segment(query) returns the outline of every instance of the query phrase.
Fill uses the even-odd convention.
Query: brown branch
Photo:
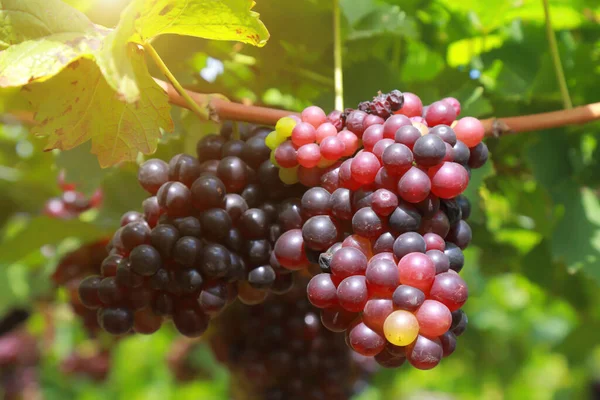
[[[482,120],[487,136],[500,136],[509,134],[555,128],[568,125],[583,124],[600,119],[600,102],[586,105],[567,110],[563,110],[523,116],[500,118],[491,118]],[[222,120],[242,121],[259,124],[274,126],[280,118],[297,113],[284,110],[264,107],[250,106],[224,100],[217,95],[204,94],[186,90],[192,99],[202,107],[207,107]],[[167,93],[171,104],[189,109],[189,105],[170,83],[160,80],[154,79]],[[9,115],[0,116],[0,123],[18,122],[30,124],[35,123],[32,113],[20,111]]]

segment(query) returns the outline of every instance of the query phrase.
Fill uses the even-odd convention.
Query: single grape
[[[315,143],[316,139],[316,132],[315,128],[310,124],[306,122],[301,122],[296,125],[292,131],[291,140],[294,145],[298,147],[308,144]]]
[[[220,277],[225,276],[231,271],[231,261],[230,252],[224,246],[213,243],[209,243],[204,247],[203,254],[203,261],[201,265],[201,270],[206,276],[215,277]]]
[[[303,227],[303,221],[301,200],[292,198],[284,201],[279,205],[279,209],[278,220],[281,223],[284,230],[299,229]]]
[[[302,212],[305,217],[309,218],[318,215],[328,215],[331,211],[331,194],[326,190],[320,187],[314,187],[306,191],[303,196],[301,202]]]
[[[220,159],[221,155],[222,146],[226,141],[221,135],[212,134],[204,137],[198,142],[196,148],[198,159],[202,162],[209,160],[216,160]]]
[[[449,104],[445,102],[441,101],[436,101],[430,105],[425,113],[425,119],[429,126],[433,127],[440,124],[451,125],[457,116],[455,109]]]
[[[169,169],[167,163],[159,159],[150,159],[145,162],[139,167],[138,174],[138,181],[144,190],[153,195],[157,193],[159,188],[169,180]]]
[[[217,241],[222,241],[227,237],[229,232],[232,227],[232,221],[228,213],[224,210],[220,208],[213,208],[203,212],[200,216],[200,221],[203,227],[204,235],[207,238]],[[246,215],[247,211],[244,215]]]
[[[429,133],[440,137],[443,141],[451,146],[455,145],[457,141],[456,135],[453,129],[447,125],[437,125],[429,130]]]
[[[367,127],[365,121],[369,116],[364,111],[356,110],[349,113],[346,118],[346,128],[358,136],[359,138],[362,137],[364,132]]]
[[[200,337],[207,329],[209,320],[208,316],[198,309],[185,307],[177,307],[173,315],[173,321],[178,331],[183,335],[189,337]]]
[[[379,334],[383,336],[384,332],[383,326],[386,319],[394,310],[393,302],[389,299],[369,299],[365,305],[362,317],[364,324]]]
[[[192,199],[191,193],[187,186],[182,183],[170,181],[162,185],[157,194],[157,198],[160,208],[166,212],[170,217],[179,217],[188,215],[191,207]]]
[[[337,138],[344,144],[344,150],[341,156],[353,156],[358,149],[359,145],[359,140],[357,136],[352,132],[348,130],[344,129],[337,134]]]
[[[441,100],[449,104],[453,107],[455,111],[457,116],[461,113],[461,107],[460,103],[456,98],[452,97],[446,97]]]
[[[457,345],[457,340],[456,336],[453,332],[449,331],[439,337],[442,346],[443,352],[443,358],[450,356],[455,350]]]
[[[148,243],[150,240],[150,228],[146,222],[133,222],[123,227],[121,234],[121,240],[124,247],[126,249],[129,251],[135,247],[142,244]]]
[[[162,265],[160,253],[152,246],[144,244],[139,246],[138,246],[132,250],[129,257],[133,271],[138,274],[144,276],[152,276]]]
[[[489,156],[489,152],[488,148],[484,142],[480,142],[479,144],[474,147],[470,149],[470,155],[468,163],[469,167],[476,169],[482,167],[487,161]]]
[[[375,179],[375,177],[381,166],[380,162],[373,153],[365,152],[360,152],[353,158],[350,166],[352,179],[361,184],[371,184]]]
[[[395,308],[412,312],[416,311],[423,303],[425,300],[425,294],[420,290],[414,287],[407,285],[399,285],[395,290],[392,296],[392,300]]]
[[[383,216],[387,216],[391,214],[395,211],[398,206],[398,199],[396,195],[392,192],[386,189],[378,189],[372,194],[371,199],[371,207],[378,215]]]
[[[451,269],[457,272],[461,271],[464,265],[464,256],[462,250],[452,242],[446,242],[444,253],[448,256],[450,264],[450,269]]]
[[[342,243],[342,247],[352,247],[357,249],[363,253],[366,257],[368,261],[373,255],[373,253],[370,239],[354,234],[345,238]]]
[[[193,183],[200,175],[202,171],[200,164],[196,158],[190,155],[184,154],[179,154],[174,156],[169,163],[169,181],[177,181],[182,183],[190,188]]]
[[[333,253],[330,265],[331,273],[340,281],[350,276],[357,275],[364,275],[367,268],[367,258],[363,252],[356,248],[352,247],[343,247]]]
[[[211,160],[203,162],[200,166],[201,174],[201,176],[209,175],[207,176],[216,176],[218,164],[219,164],[219,160]]]
[[[441,343],[439,339],[430,339],[423,336],[419,335],[414,342],[407,347],[406,352],[406,357],[412,366],[418,369],[423,370],[431,369],[438,365],[443,356],[443,351]]]
[[[398,266],[400,277],[400,282],[405,285],[409,285],[417,288],[421,290],[425,293],[428,293],[434,280],[436,271],[435,266],[429,257],[424,254],[414,252],[416,253],[410,253],[400,259]]]
[[[195,267],[200,265],[202,261],[203,247],[203,242],[197,238],[188,236],[183,236],[175,244],[172,251],[173,259],[178,263],[189,268]]]
[[[321,158],[321,154],[319,145],[313,143],[307,144],[300,147],[297,152],[297,157],[298,163],[302,166],[306,168],[311,168],[316,167],[319,162]]]
[[[327,117],[324,111],[320,107],[314,106],[309,106],[302,111],[301,116],[302,121],[305,122],[310,123],[313,127],[318,128],[322,124],[327,123]]]
[[[402,144],[408,147],[412,152],[415,142],[421,137],[421,133],[419,129],[411,125],[407,125],[400,128],[396,131],[394,139],[396,143]]]
[[[236,139],[230,140],[223,144],[221,151],[221,159],[229,156],[240,157],[242,153],[245,143],[244,141]]]
[[[412,167],[413,158],[413,154],[408,147],[400,143],[394,143],[386,148],[381,157],[383,165],[389,173],[395,176],[401,176]]]
[[[447,216],[445,212],[439,209],[431,218],[427,218],[423,219],[421,224],[420,233],[426,234],[427,233],[433,233],[438,235],[442,237],[446,237],[450,229],[450,223]]]
[[[429,232],[431,233],[425,233],[423,236],[424,239],[426,244],[426,249],[427,251],[432,250],[439,250],[443,252],[445,248],[445,243],[444,238],[437,234],[433,233]]]
[[[142,206],[144,218],[148,223],[150,227],[154,227],[156,224],[161,213],[160,207],[156,195],[148,198],[143,201]]]
[[[321,321],[323,325],[330,331],[335,332],[342,332],[346,330],[355,319],[358,313],[351,312],[344,309],[340,307],[332,307],[321,310]]]
[[[302,228],[302,235],[306,246],[311,249],[324,251],[336,242],[338,237],[338,230],[332,219],[328,216],[315,216],[308,219],[304,224]]]
[[[173,249],[176,243],[180,236],[179,232],[174,226],[170,225],[158,225],[151,231],[150,238],[151,245],[158,251],[160,255],[163,259],[167,259],[171,258]]]
[[[422,115],[423,105],[419,97],[412,93],[408,92],[403,92],[404,102],[401,108],[394,113],[404,115],[408,117],[420,116]]]
[[[453,148],[453,161],[462,165],[467,165],[469,161],[470,157],[470,150],[462,141],[457,141]]]
[[[115,305],[122,302],[125,298],[125,292],[122,287],[118,285],[115,277],[107,277],[102,280],[99,285],[98,290],[98,296],[100,300],[103,304],[110,305]]]
[[[399,260],[403,258],[407,254],[416,252],[421,253],[426,253],[426,244],[424,238],[419,234],[415,232],[407,232],[402,234],[397,237],[394,243],[393,250],[395,257]]]
[[[366,129],[362,136],[363,146],[366,151],[371,152],[376,144],[384,138],[384,125],[373,125]]]
[[[159,330],[162,324],[162,317],[154,315],[151,309],[145,307],[145,309],[136,311],[134,314],[133,329],[136,333],[148,335],[154,333]]]
[[[125,308],[107,308],[99,310],[99,322],[101,327],[107,332],[113,335],[122,335],[128,332],[132,329],[134,320],[132,311]]]
[[[248,281],[251,286],[257,289],[267,289],[271,287],[276,279],[276,275],[274,269],[269,265],[264,265],[256,268],[252,270],[248,273]]]
[[[256,208],[251,208],[242,214],[238,222],[238,226],[242,234],[248,239],[261,239],[267,237],[269,222],[266,213],[262,209]]]
[[[471,213],[471,205],[469,200],[466,196],[462,195],[455,197],[455,200],[461,211],[461,215],[463,220],[468,220],[469,217]]]
[[[472,238],[472,232],[470,227],[466,221],[461,220],[451,228],[445,239],[457,245],[460,249],[464,250],[469,244]]]
[[[259,184],[250,184],[242,191],[241,196],[245,201],[248,207],[253,208],[257,208],[263,201],[264,195],[263,190]]]
[[[410,204],[402,202],[390,215],[388,220],[390,229],[397,234],[401,234],[406,232],[418,230],[421,223],[421,216],[415,207]]]
[[[116,284],[121,287],[128,288],[136,288],[142,286],[144,283],[144,277],[135,273],[131,268],[131,264],[128,259],[123,259],[119,264],[119,266],[116,271],[115,280]]]
[[[351,190],[357,190],[361,187],[360,183],[353,179],[351,169],[351,165],[353,160],[352,158],[346,160],[340,165],[338,174],[339,184],[338,186]]]
[[[468,289],[464,280],[457,274],[453,272],[446,272],[437,275],[431,288],[430,294],[430,298],[438,301],[444,304],[451,311],[455,311],[462,307],[468,297]]]
[[[446,154],[446,147],[444,141],[439,136],[432,134],[426,134],[418,139],[415,143],[413,149],[414,158],[417,164],[426,167],[431,167],[440,163],[444,158]]]
[[[143,221],[144,218],[143,214],[136,211],[128,211],[122,215],[120,222],[120,226],[123,227],[130,223],[135,222],[139,222]]]
[[[268,240],[264,239],[258,240],[250,240],[246,242],[244,254],[250,266],[255,266],[262,265],[268,263],[272,249],[272,247]]]
[[[98,295],[98,291],[102,278],[101,276],[94,275],[86,277],[79,285],[78,292],[79,298],[81,302],[86,308],[93,309],[97,309],[102,306],[102,302]]]
[[[360,275],[355,275],[346,278],[337,286],[337,294],[339,305],[348,311],[355,312],[362,311],[368,299],[368,291],[365,277]]]
[[[397,192],[401,198],[410,203],[418,203],[426,199],[432,188],[432,183],[426,173],[418,168],[413,166],[402,176],[398,182],[397,188]]]
[[[370,294],[386,298],[390,298],[400,283],[398,268],[395,262],[387,259],[370,260],[365,275],[367,282],[368,289]]]
[[[119,263],[123,260],[123,256],[118,254],[110,254],[102,261],[100,269],[102,276],[106,277],[111,276],[115,276]]]
[[[275,153],[275,159],[277,162],[277,164],[283,168],[292,168],[298,165],[297,152],[292,142],[288,140],[282,143],[276,148]]]
[[[192,216],[177,218],[172,221],[181,236],[192,236],[200,238],[202,234],[202,227],[200,222],[197,218]]]
[[[396,356],[391,353],[387,351],[387,346],[390,343],[387,343],[385,349],[374,357],[374,359],[378,365],[384,368],[398,368],[404,364],[407,359],[403,356]]]
[[[217,168],[217,175],[225,186],[228,193],[240,193],[246,186],[248,182],[248,165],[238,157],[229,156],[220,161]]]
[[[363,237],[373,239],[379,237],[383,233],[385,228],[384,221],[371,207],[365,207],[358,210],[354,215],[352,219],[352,228],[355,233]]]
[[[198,304],[204,313],[212,317],[217,315],[227,306],[228,294],[227,286],[224,282],[218,281],[214,281],[203,287],[198,297]]]
[[[327,273],[322,273],[314,276],[310,281],[307,287],[308,300],[317,308],[325,308],[337,306],[337,289],[331,278],[331,275]]]
[[[472,148],[478,145],[482,140],[485,135],[485,130],[482,124],[478,119],[471,117],[465,117],[460,119],[454,127],[455,132],[458,140],[464,143],[467,147]]]
[[[274,253],[278,262],[286,269],[294,270],[306,268],[308,266],[308,262],[305,251],[302,230],[298,229],[293,229],[285,232],[279,237],[274,247]]]
[[[393,139],[389,139],[385,138],[375,144],[372,151],[381,163],[382,161],[382,156],[386,149],[392,145],[396,144]]]
[[[452,321],[452,316],[450,310],[442,303],[435,300],[428,299],[423,302],[423,304],[416,310],[415,315],[419,323],[420,330],[420,334],[430,338],[434,338],[442,335],[450,328]]]
[[[149,279],[150,288],[157,291],[166,291],[168,288],[170,279],[169,272],[165,269],[161,268]]]
[[[393,245],[396,239],[391,232],[384,232],[379,238],[378,237],[373,245],[373,252],[376,254],[386,253],[389,252],[393,252]]]
[[[440,274],[449,270],[450,262],[448,256],[445,255],[443,251],[437,250],[427,250],[426,254],[433,262],[435,266],[436,270],[436,274]]]
[[[241,154],[241,159],[253,169],[257,169],[264,161],[268,160],[270,155],[271,151],[265,143],[264,139],[256,136],[247,140]],[[199,157],[201,161],[203,159]]]
[[[386,343],[385,339],[376,332],[368,327],[364,322],[360,322],[347,331],[348,338],[348,342],[354,351],[364,356],[374,356],[381,352],[384,348]]]
[[[452,313],[452,321],[451,330],[457,337],[463,334],[468,324],[468,319],[466,314],[461,310],[457,310]]]
[[[462,165],[452,162],[445,162],[440,165],[434,167],[429,170],[429,177],[431,180],[431,191],[437,196],[444,199],[449,199],[460,195],[467,187],[469,180],[468,172],[466,170]]]
[[[400,114],[394,115],[388,118],[383,125],[383,137],[386,138],[395,139],[395,133],[401,128],[405,126],[411,126],[412,124],[410,120],[407,116]]]
[[[353,212],[351,198],[351,194],[350,190],[343,188],[336,189],[331,195],[330,198],[331,214],[340,220],[349,220],[353,217]]]
[[[345,151],[345,143],[341,140],[337,136],[330,136],[326,137],[321,141],[320,146],[320,152],[323,157],[328,160],[338,160],[344,155]]]
[[[416,317],[410,312],[403,310],[398,310],[391,313],[386,319],[383,326],[385,338],[392,344],[396,346],[406,346],[414,342],[418,335],[419,331],[419,326]]]
[[[175,272],[175,279],[177,283],[178,287],[182,294],[187,295],[197,292],[205,281],[202,276],[196,269],[188,268],[186,269],[180,269]]]

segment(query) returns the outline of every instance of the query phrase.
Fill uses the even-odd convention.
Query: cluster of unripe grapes
[[[43,213],[51,218],[66,219],[70,219],[75,218],[84,212],[101,206],[103,198],[103,193],[101,189],[96,190],[89,198],[81,192],[77,191],[77,185],[65,181],[65,171],[63,170],[58,174],[57,184],[62,192],[61,196],[51,198],[47,200],[44,206]]]
[[[306,279],[301,279],[292,291],[282,296],[268,298],[263,304],[251,307],[241,305],[230,309],[216,323],[216,331],[210,340],[213,351],[219,361],[225,364],[233,375],[232,380],[237,386],[233,394],[235,399],[294,400],[341,400],[350,398],[361,387],[360,380],[368,379],[369,371],[353,358],[342,337],[324,328],[320,323],[318,311],[306,300]]]
[[[295,204],[287,205],[286,198],[301,194],[304,189],[301,185],[285,185],[278,177],[279,169],[269,161],[270,151],[264,142],[269,130],[255,128],[244,135],[246,140],[225,138],[218,135],[205,136],[197,145],[197,157],[185,154],[176,155],[168,162],[152,158],[139,167],[138,182],[150,195],[142,204],[143,212],[130,211],[123,215],[120,226],[108,245],[109,254],[101,264],[100,274],[87,277],[79,286],[79,296],[84,306],[96,310],[100,326],[109,333],[120,335],[132,331],[149,335],[159,329],[165,319],[170,319],[184,336],[195,337],[204,334],[210,320],[237,298],[248,305],[263,302],[269,292],[284,293],[292,287],[294,278],[290,271],[277,265],[272,253],[274,243],[296,215],[285,211]]]
[[[282,118],[271,135],[281,142],[273,147],[273,155],[286,177],[293,176],[309,188],[302,197],[301,210],[306,219],[302,227],[285,232],[275,244],[274,255],[283,267],[293,270],[303,269],[318,260],[323,272],[313,277],[307,289],[309,300],[317,307],[322,308],[321,319],[324,326],[335,332],[345,332],[348,345],[363,356],[373,356],[382,367],[398,367],[407,360],[418,369],[430,369],[455,350],[457,336],[465,330],[467,319],[461,308],[468,296],[467,286],[459,274],[464,262],[462,251],[471,241],[471,229],[466,221],[470,213],[470,204],[462,194],[467,187],[471,168],[479,168],[487,161],[488,151],[482,140],[486,131],[479,120],[469,117],[455,120],[461,109],[457,99],[449,98],[433,103],[424,111],[419,97],[406,93],[400,108],[386,119],[360,110],[346,110],[337,125],[329,121],[339,116],[334,112],[328,116],[314,105],[304,110],[299,118]],[[298,139],[307,137],[306,132],[319,131],[323,126],[332,131],[331,137],[355,137],[356,145],[349,154],[315,152],[310,165],[306,160]]]

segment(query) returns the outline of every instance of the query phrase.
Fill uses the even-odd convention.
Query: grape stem
[[[500,136],[517,133],[534,131],[591,122],[600,119],[600,102],[569,109],[522,116],[500,118],[496,117],[482,120],[487,136]],[[240,121],[272,126],[281,118],[290,115],[300,115],[299,113],[278,109],[264,107],[245,105],[221,99],[213,95],[199,93],[184,89],[188,96],[199,105],[207,106],[222,120]],[[192,107],[187,102],[170,83],[155,78],[156,83],[165,90],[171,104],[189,109]],[[10,114],[0,115],[0,122],[8,124],[20,123],[35,124],[33,113],[26,111],[15,111]]]

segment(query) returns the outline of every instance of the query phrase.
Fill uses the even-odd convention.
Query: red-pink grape
[[[308,284],[307,291],[308,300],[317,308],[325,308],[332,307],[337,305],[337,289],[331,278],[331,275],[326,273],[321,273],[313,277]]]
[[[451,311],[455,311],[462,307],[468,298],[468,289],[466,284],[462,278],[457,274],[453,272],[444,272],[436,276],[430,291],[430,297],[444,304]]]
[[[433,127],[440,124],[451,125],[457,116],[455,109],[448,103],[442,101],[438,101],[429,105],[425,114],[425,119],[430,127]]]
[[[311,168],[316,167],[320,160],[321,156],[319,145],[312,143],[311,144],[307,144],[300,147],[297,152],[297,157],[298,163],[302,166],[307,168]]]
[[[293,128],[292,133],[291,140],[293,144],[299,148],[300,147],[306,144],[310,144],[316,142],[316,129],[310,124],[306,122],[300,122]]]
[[[368,151],[372,151],[377,142],[383,139],[383,129],[384,131],[383,125],[372,125],[364,131],[362,138],[363,144],[364,149]]]
[[[357,182],[364,185],[373,183],[375,177],[381,166],[380,162],[374,154],[369,152],[360,152],[353,158],[350,166],[351,168],[352,179]]]
[[[416,311],[415,315],[419,323],[419,331],[421,335],[431,338],[435,338],[443,334],[450,329],[452,322],[452,316],[450,310],[441,302],[434,300],[427,299],[423,303]]]
[[[419,97],[412,93],[408,92],[403,92],[404,98],[404,105],[394,114],[401,114],[410,117],[421,116],[422,114],[423,105]]]
[[[275,158],[277,162],[281,167],[286,168],[292,168],[298,165],[297,152],[294,145],[291,141],[287,140],[278,146],[275,151]]]
[[[415,287],[428,294],[434,280],[436,272],[435,266],[429,257],[422,253],[409,253],[401,259],[398,265],[398,268],[400,276],[400,283]]]
[[[327,122],[319,126],[316,130],[316,142],[320,144],[326,137],[334,137],[339,133],[333,124]]]
[[[410,203],[418,203],[426,199],[432,188],[432,183],[426,173],[416,167],[412,167],[399,179],[397,187],[397,193],[406,201]]]
[[[368,291],[365,277],[361,275],[356,275],[345,278],[338,286],[337,293],[338,301],[340,306],[348,311],[355,312],[359,312],[363,310],[365,305],[368,300]]]
[[[388,299],[371,299],[367,301],[362,314],[363,322],[371,329],[383,336],[383,327],[386,319],[394,310],[392,300]]]
[[[468,187],[469,178],[467,170],[460,164],[453,162],[445,162],[437,166],[430,168],[428,172],[431,183],[431,192],[437,196],[444,199],[449,199],[459,195]]]
[[[370,261],[366,270],[365,275],[369,292],[372,295],[381,297],[390,298],[400,283],[400,280],[398,268],[395,262],[385,259],[379,259],[374,261]]]
[[[323,139],[320,144],[320,150],[321,154],[325,159],[330,160],[337,160],[341,158],[344,154],[345,150],[345,144],[336,136],[328,136]]]
[[[344,144],[344,149],[343,156],[352,156],[357,150],[359,146],[359,140],[357,136],[352,132],[344,129],[337,134],[337,138],[339,138]]]
[[[461,118],[453,128],[456,134],[458,140],[464,143],[467,147],[472,148],[478,145],[482,140],[485,135],[485,129],[482,124],[478,119],[471,117],[465,117]]]
[[[302,111],[301,116],[302,121],[305,122],[310,123],[313,127],[318,128],[319,126],[327,121],[327,117],[324,111],[320,107],[314,106],[309,106]]]

